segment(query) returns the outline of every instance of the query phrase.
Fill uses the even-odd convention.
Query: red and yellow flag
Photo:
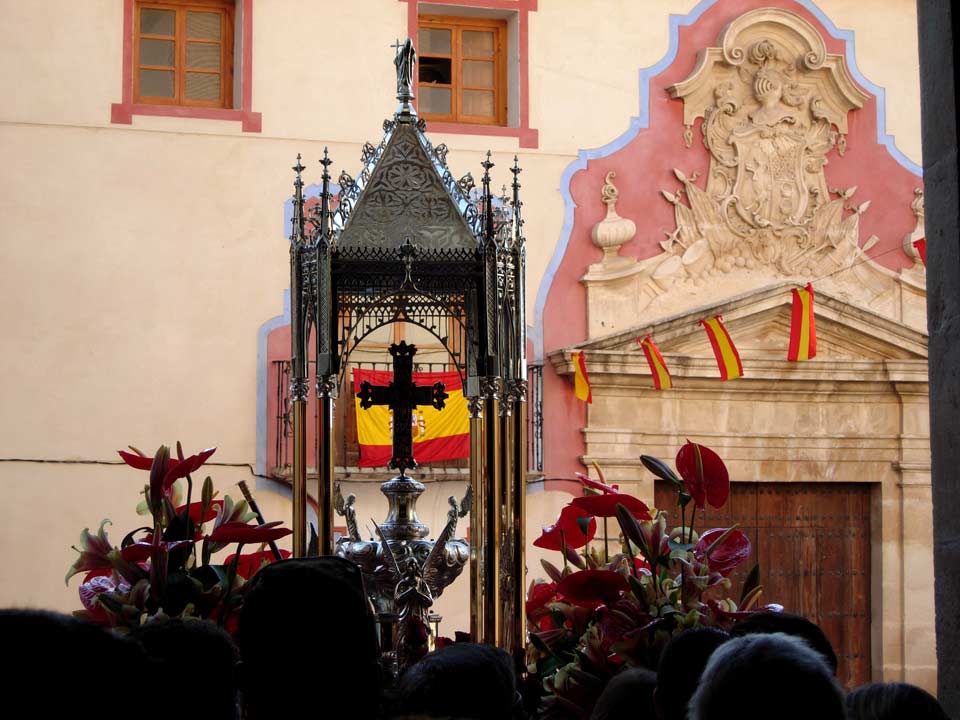
[[[421,463],[470,457],[469,413],[460,378],[457,372],[419,372],[413,374],[413,382],[419,386],[431,386],[438,381],[443,383],[448,396],[443,410],[437,410],[431,406],[418,406],[411,417],[414,458]],[[389,407],[377,405],[365,410],[360,407],[359,393],[361,383],[366,381],[376,386],[387,386],[393,379],[393,372],[353,368],[353,378],[358,442],[360,447],[359,466],[364,467],[382,467],[388,465],[392,456],[392,412]]]
[[[811,359],[816,356],[816,337],[814,307],[814,294],[812,286],[809,282],[805,288],[794,288],[792,292],[793,298],[790,337],[787,359],[791,361],[802,361]]]
[[[912,243],[917,251],[924,266],[926,265],[926,242],[925,238],[920,238]]]
[[[592,403],[592,392],[586,368],[584,354],[578,351],[571,353],[571,358],[574,368],[574,382],[575,396],[589,404]]]
[[[641,345],[650,368],[654,383],[654,387],[658,390],[670,389],[673,387],[672,382],[672,378],[657,345],[653,341],[649,335],[644,338],[637,338],[637,342]]]
[[[743,368],[739,354],[722,322],[722,317],[718,315],[713,318],[700,320],[699,323],[706,331],[716,358],[722,382],[743,376]]]

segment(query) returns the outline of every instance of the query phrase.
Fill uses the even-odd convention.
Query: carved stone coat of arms
[[[859,218],[870,202],[854,206],[849,201],[857,188],[829,189],[824,170],[831,154],[846,152],[847,113],[862,106],[866,97],[851,79],[841,56],[828,54],[818,32],[799,16],[770,8],[747,13],[726,27],[720,38],[720,47],[706,48],[692,76],[670,88],[671,95],[684,101],[685,140],[692,144],[694,121],[702,116],[703,143],[711,154],[705,190],[696,185],[697,175],[674,170],[683,187],[676,191],[663,190],[664,197],[676,206],[677,228],[664,244],[664,249],[679,256],[681,267],[695,275],[725,273],[738,267],[769,266],[784,274],[819,274],[848,265],[859,246]]]

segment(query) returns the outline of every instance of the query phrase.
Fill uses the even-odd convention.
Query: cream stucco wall
[[[110,105],[121,100],[123,0],[0,0],[0,64],[9,70],[0,75],[0,155],[5,159],[0,178],[0,322],[6,351],[0,359],[0,501],[6,510],[0,540],[7,556],[0,573],[0,604],[32,604],[66,610],[76,607],[76,590],[62,583],[79,530],[110,516],[118,532],[131,528],[140,480],[132,470],[107,465],[128,442],[147,449],[180,439],[190,448],[216,444],[216,461],[242,466],[210,468],[219,488],[226,492],[249,473],[256,456],[257,333],[262,323],[280,313],[288,276],[283,207],[290,192],[290,166],[298,151],[308,160],[307,182],[318,180],[316,160],[328,144],[337,170],[357,171],[362,142],[379,139],[381,122],[394,108],[390,43],[406,32],[406,4],[391,0],[334,3],[329,0],[257,0],[254,5],[253,109],[263,114],[262,133],[242,133],[238,122],[134,116],[132,125],[111,125]],[[454,172],[477,171],[482,151],[493,148],[497,182],[507,181],[506,166],[518,152],[523,174],[531,309],[563,224],[560,176],[581,149],[602,146],[621,134],[639,110],[638,69],[656,63],[669,47],[668,15],[690,12],[695,0],[541,1],[529,20],[530,118],[540,134],[539,148],[519,150],[516,139],[463,135],[432,136],[451,147],[449,163]],[[817,5],[841,27],[855,30],[859,68],[887,91],[888,129],[911,160],[920,161],[915,10],[911,0],[864,4],[849,0],[822,0]],[[553,519],[565,500],[560,493],[530,495],[528,536]],[[283,494],[262,483],[255,493],[269,518],[287,517],[290,505]],[[447,494],[431,487],[423,507],[442,507]],[[460,617],[445,596],[441,611],[451,619]],[[423,516],[437,528],[442,516]]]

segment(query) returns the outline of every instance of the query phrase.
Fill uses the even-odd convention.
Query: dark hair
[[[380,679],[375,624],[364,590],[361,572],[354,563],[335,557],[310,557],[279,561],[261,568],[251,581],[240,615],[236,637],[242,659],[239,679],[243,701],[249,717],[291,717],[298,713],[315,713],[320,698],[349,697],[351,713],[358,718],[376,717],[379,701]]]
[[[4,711],[14,717],[21,708],[25,717],[67,717],[75,714],[89,703],[112,707],[142,707],[145,677],[149,677],[148,659],[139,645],[106,629],[75,618],[52,612],[38,610],[2,609],[0,613],[0,635],[3,639],[10,659],[4,670]],[[153,708],[145,707],[146,717],[154,717]]]
[[[634,720],[638,718],[654,718],[653,692],[657,681],[657,674],[646,668],[630,668],[622,671],[610,680],[595,704],[590,720]]]
[[[732,636],[737,637],[753,634],[783,633],[803,639],[812,649],[821,654],[835,676],[838,666],[838,659],[831,643],[822,629],[813,622],[802,616],[783,612],[758,612],[736,623],[730,631]]]
[[[681,632],[673,636],[662,653],[657,674],[655,701],[660,717],[664,720],[686,720],[689,701],[695,691],[700,677],[712,653],[730,637],[728,633],[714,627],[696,627]]]
[[[422,715],[441,718],[447,717],[482,720],[504,720],[512,716],[517,698],[515,676],[511,656],[504,650],[486,645],[470,643],[457,643],[432,652],[407,669],[401,677],[397,689],[397,706],[394,713],[399,717]]]
[[[130,636],[143,647],[147,654],[158,666],[164,677],[179,678],[176,693],[161,694],[155,699],[165,710],[164,714],[178,715],[185,712],[212,720],[237,718],[237,687],[235,669],[239,654],[229,634],[212,622],[201,620],[168,619],[148,622],[132,631]],[[194,671],[203,668],[199,675]]]
[[[936,698],[921,688],[905,683],[875,683],[862,686],[852,691],[847,695],[846,702],[849,720],[891,720],[905,718],[912,720],[949,720],[948,716]]]
[[[689,720],[767,720],[772,717],[781,720],[844,720],[846,716],[843,696],[835,678],[822,658],[801,639],[781,633],[749,635],[727,641],[713,653],[702,675],[697,689],[690,702]]]

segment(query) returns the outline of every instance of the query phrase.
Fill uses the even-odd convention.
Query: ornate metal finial
[[[302,165],[301,158],[301,154],[298,152],[296,165],[291,167],[295,172],[293,206],[293,212],[291,220],[291,232],[290,241],[293,243],[303,243],[305,230],[303,188],[302,171],[306,168]]]
[[[488,242],[494,240],[493,206],[492,201],[490,169],[495,166],[491,159],[491,152],[488,149],[485,160],[480,164],[484,169],[484,173],[482,179],[482,191],[483,225],[485,236]]]
[[[325,245],[329,244],[332,234],[332,218],[330,198],[330,183],[331,177],[329,171],[329,167],[332,163],[328,153],[328,149],[325,145],[324,150],[323,158],[319,161],[323,167],[322,180],[322,188],[320,202],[320,223],[321,243]]]
[[[512,199],[513,213],[513,231],[515,243],[523,240],[522,230],[523,222],[521,214],[521,209],[523,204],[520,198],[520,192],[521,185],[518,178],[522,170],[519,165],[517,156],[515,154],[514,163],[510,170],[513,176],[512,187],[513,195]]]
[[[394,60],[397,74],[397,99],[402,104],[397,114],[408,115],[416,115],[411,103],[415,96],[413,92],[414,80],[414,71],[416,60],[416,52],[411,38],[407,38],[405,42],[401,45],[398,38],[393,47],[396,52]]]

